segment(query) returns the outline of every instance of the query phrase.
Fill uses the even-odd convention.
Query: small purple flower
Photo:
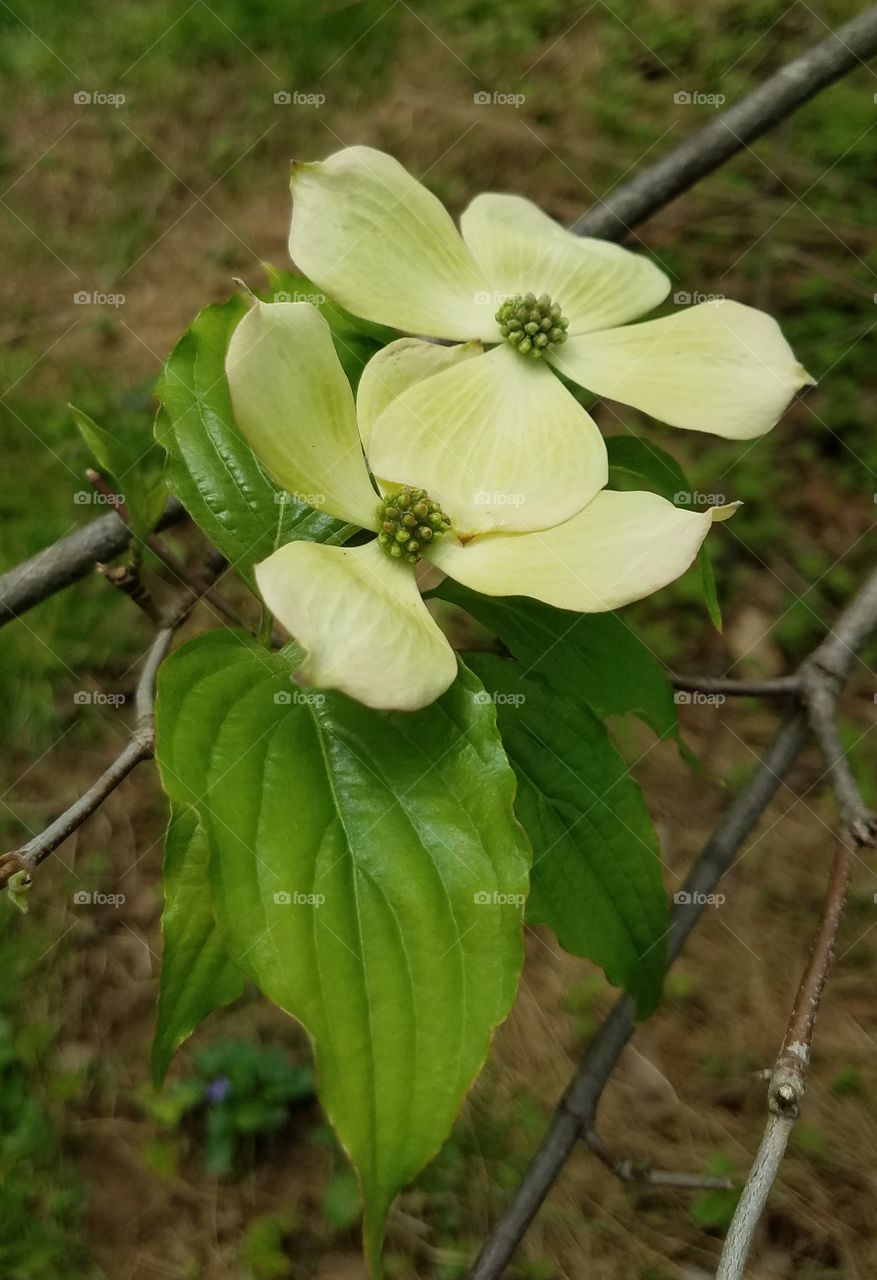
[[[224,1100],[228,1095],[232,1087],[230,1079],[225,1076],[218,1076],[207,1084],[205,1091],[205,1096],[208,1102],[212,1104],[218,1103]]]

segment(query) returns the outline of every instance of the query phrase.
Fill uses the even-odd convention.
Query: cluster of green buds
[[[403,559],[412,564],[418,561],[425,545],[449,530],[450,519],[442,510],[439,504],[431,500],[424,489],[405,486],[397,492],[386,497],[378,506],[378,543],[387,555],[395,559]]]
[[[507,299],[498,309],[495,317],[500,325],[502,335],[519,353],[539,359],[552,346],[561,344],[566,341],[569,322],[563,315],[560,306],[545,293],[537,298],[532,292]]]

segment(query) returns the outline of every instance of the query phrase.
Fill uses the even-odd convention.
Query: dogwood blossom
[[[461,216],[459,232],[441,203],[390,155],[360,145],[334,153],[325,162],[293,164],[290,253],[305,275],[356,316],[424,337],[497,344],[489,357],[466,372],[485,397],[497,376],[491,362],[502,363],[501,378],[511,402],[546,364],[586,390],[638,409],[671,425],[738,439],[753,438],[772,428],[799,388],[813,381],[795,358],[774,319],[759,310],[721,298],[700,303],[663,318],[630,325],[665,300],[671,286],[668,276],[647,258],[601,240],[580,237],[562,228],[529,200],[510,194],[477,195]],[[538,450],[538,427],[530,447]]]
[[[373,707],[413,710],[433,702],[453,681],[458,667],[453,651],[420,595],[414,565],[421,556],[458,581],[485,594],[530,596],[564,609],[589,613],[610,610],[644,596],[672,581],[691,564],[712,523],[730,510],[684,511],[651,492],[608,492],[606,446],[592,421],[543,365],[526,384],[505,385],[500,371],[519,356],[506,348],[501,360],[484,354],[478,342],[449,348],[404,338],[388,345],[366,366],[355,399],[335,352],[329,326],[316,308],[307,303],[255,303],[239,324],[229,346],[226,365],[236,422],[264,466],[280,485],[336,517],[378,535],[364,544],[340,547],[300,541],[283,545],[256,567],[257,584],[269,608],[306,651],[298,676],[310,685],[339,689]],[[525,452],[531,466],[522,467],[518,456],[528,435],[541,436],[544,453]]]

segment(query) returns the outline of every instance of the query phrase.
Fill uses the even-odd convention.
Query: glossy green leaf
[[[673,457],[646,438],[632,435],[618,435],[606,439],[610,470],[610,485],[617,488],[646,486],[677,505],[688,507],[693,499],[690,485],[682,469]],[[698,555],[703,596],[710,619],[717,630],[722,631],[722,621],[715,580],[707,546],[703,545]]]
[[[208,844],[195,808],[174,805],[166,838],[163,877],[165,903],[162,921],[164,943],[160,980],[157,1027],[153,1046],[152,1065],[154,1083],[159,1086],[177,1049],[210,1013],[240,997],[246,983],[242,973],[230,960],[217,927],[208,889]]]
[[[349,535],[348,527],[283,493],[265,474],[234,422],[224,365],[230,335],[246,310],[246,303],[238,296],[203,310],[167,359],[155,391],[162,405],[156,424],[156,437],[167,453],[166,482],[204,532],[252,587],[254,566],[278,546],[295,539],[340,543]]]
[[[71,404],[70,408],[77,427],[97,466],[127,507],[129,523],[135,534],[142,538],[152,531],[160,518],[167,498],[167,487],[160,473],[152,472],[144,464],[146,459],[133,447],[131,442],[101,427],[86,413]]]
[[[443,1143],[467,1089],[484,1061],[492,1029],[507,1013],[516,989],[521,961],[521,921],[530,849],[513,814],[514,779],[496,730],[494,710],[474,676],[465,671],[438,703],[418,713],[376,713],[338,694],[298,690],[285,656],[262,649],[244,634],[217,630],[185,644],[161,669],[157,704],[158,760],[165,789],[175,801],[196,806],[208,833],[213,904],[230,956],[274,1002],[302,1021],[314,1038],[322,1103],[359,1175],[364,1196],[366,1252],[377,1271],[384,1218],[391,1200]]]
[[[521,664],[491,655],[470,653],[466,658],[495,700],[503,742],[518,779],[516,812],[534,847],[527,921],[549,925],[566,951],[591,959],[603,968],[609,981],[632,994],[643,1017],[653,1010],[659,1000],[665,964],[665,942],[668,920],[659,844],[639,789],[591,708],[568,691],[553,691],[541,677],[525,674]]]
[[[525,670],[540,674],[560,693],[575,692],[600,715],[633,713],[641,717],[660,737],[674,736],[678,730],[673,691],[659,661],[617,614],[579,614],[559,609],[525,597],[484,597],[448,579],[435,591],[442,599],[459,606],[500,637]]]

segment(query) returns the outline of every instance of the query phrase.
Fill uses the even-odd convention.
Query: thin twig
[[[726,677],[718,677],[672,674],[670,678],[671,684],[679,691],[714,695],[748,697],[789,697],[798,693],[800,685],[798,676],[794,675],[763,679],[738,679]]]
[[[594,1128],[590,1128],[583,1135],[586,1144],[595,1156],[621,1181],[682,1189],[730,1189],[733,1184],[731,1178],[725,1177],[654,1169],[648,1162],[617,1156],[606,1144]]]
[[[167,653],[176,629],[185,619],[199,597],[188,592],[186,597],[176,606],[156,635],[145,659],[137,685],[135,697],[136,722],[130,740],[100,777],[48,827],[19,848],[0,858],[0,889],[6,887],[11,877],[22,872],[28,882],[37,867],[59,847],[107,798],[139,763],[153,756],[155,737],[153,706],[157,669]]]
[[[786,118],[823,89],[877,53],[877,8],[871,8],[840,28],[823,41],[777,71],[753,92],[714,118],[710,123],[659,161],[640,170],[632,180],[622,184],[575,223],[572,229],[579,234],[617,240],[708,174],[719,168],[724,162]]]

